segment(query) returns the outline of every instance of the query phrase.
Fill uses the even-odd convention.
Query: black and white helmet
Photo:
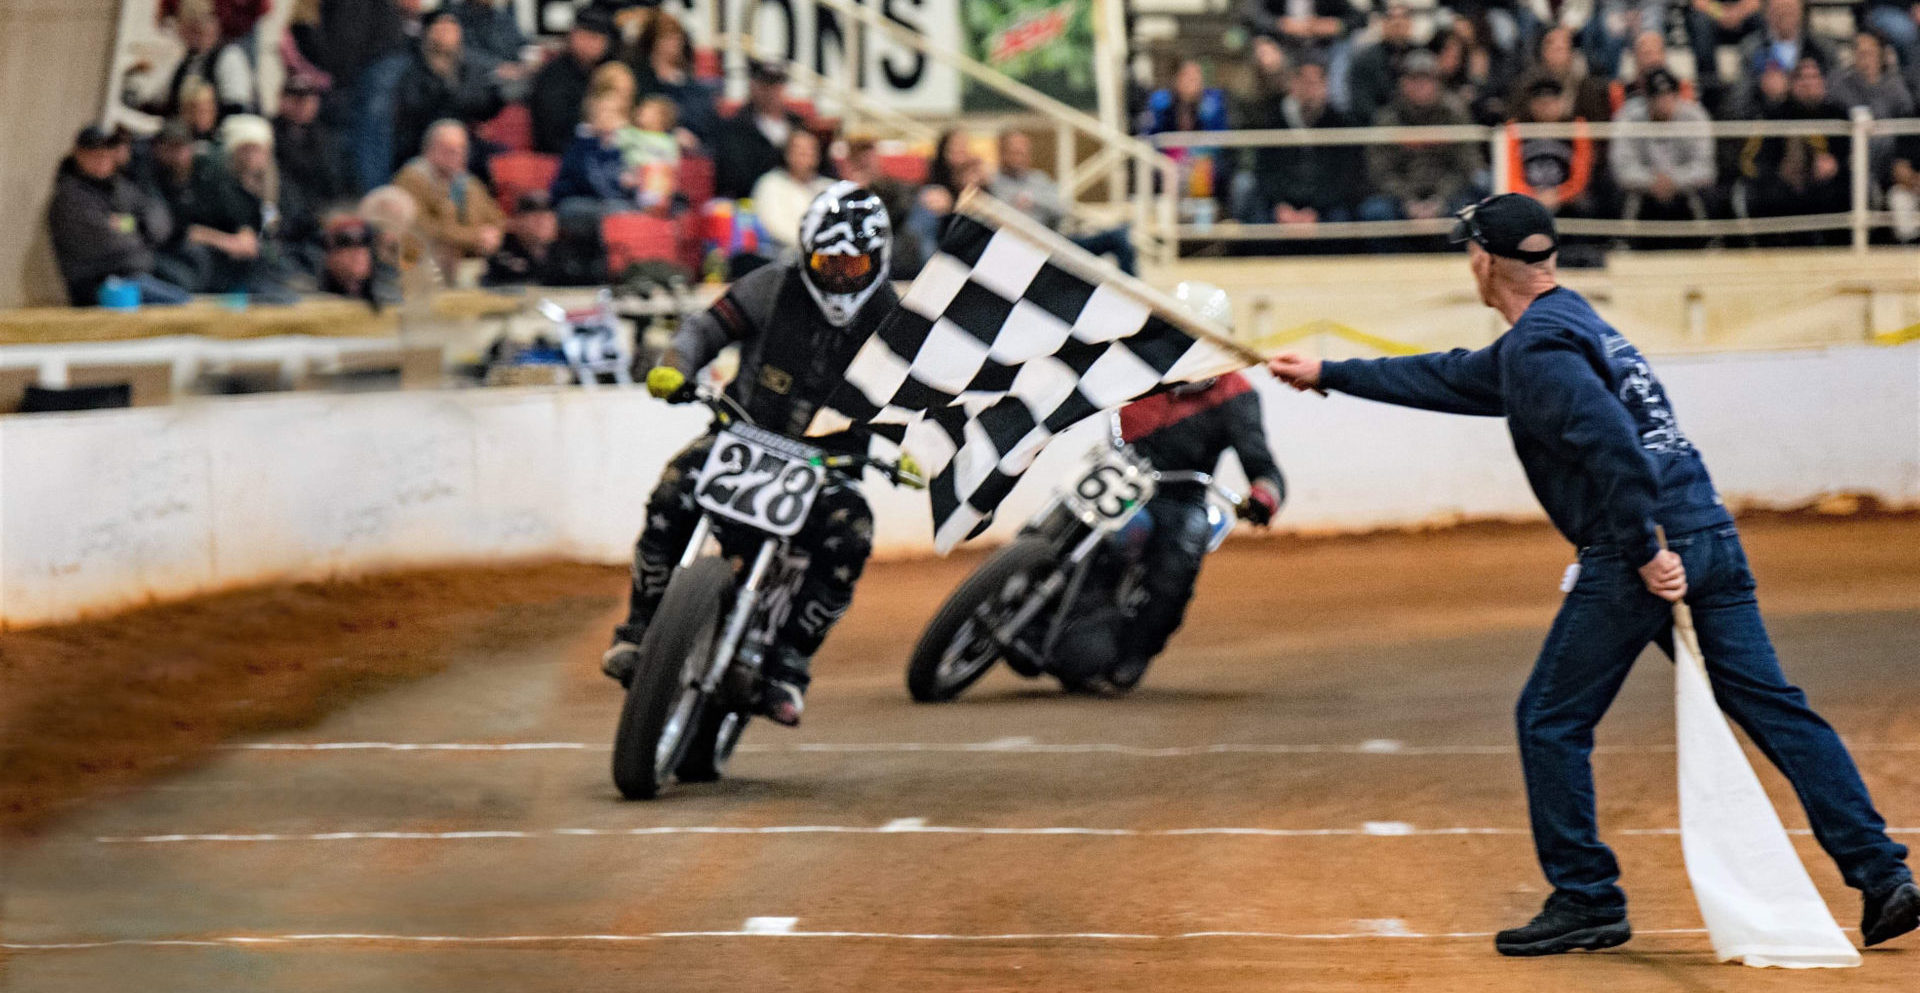
[[[846,327],[887,276],[890,268],[891,228],[885,207],[877,196],[852,181],[839,181],[815,198],[803,219],[799,235],[802,281],[828,321],[836,327]]]

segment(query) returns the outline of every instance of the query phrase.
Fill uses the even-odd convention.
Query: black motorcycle
[[[772,650],[807,565],[807,554],[791,546],[819,494],[831,486],[853,485],[864,468],[875,468],[895,484],[919,487],[925,483],[889,461],[858,455],[833,454],[753,425],[744,411],[723,393],[701,389],[692,398],[712,408],[719,428],[694,492],[702,515],[639,648],[642,656],[629,683],[613,747],[612,772],[617,787],[627,799],[653,799],[673,781],[708,782],[719,779],[750,718],[764,658]]]
[[[1132,689],[1144,671],[1091,678],[1084,665],[1063,665],[1063,651],[1085,625],[1124,626],[1143,599],[1144,551],[1152,522],[1142,511],[1160,485],[1199,483],[1227,506],[1240,507],[1240,496],[1215,483],[1208,472],[1158,472],[1119,437],[1116,417],[1111,442],[1094,449],[1083,472],[1028,523],[1014,540],[993,554],[949,596],[921,636],[907,666],[907,687],[916,702],[952,701],[1002,659],[1017,673],[1033,679],[1050,673],[1070,691],[1106,689],[1122,692]],[[1209,501],[1209,552],[1216,549],[1233,527],[1233,519],[1216,501]]]

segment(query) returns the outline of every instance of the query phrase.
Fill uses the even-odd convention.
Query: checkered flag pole
[[[862,347],[811,433],[840,429],[852,422],[906,431],[906,444],[932,473],[929,488],[937,550],[943,553],[987,527],[995,509],[1050,440],[1080,421],[1172,384],[1203,379],[1262,362],[1261,356],[1229,338],[1225,329],[1194,318],[1171,299],[987,195],[971,190],[962,196],[935,253],[902,299],[902,304]]]

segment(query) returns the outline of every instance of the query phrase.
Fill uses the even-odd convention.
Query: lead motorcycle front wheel
[[[1037,535],[1023,535],[993,554],[951,594],[920,637],[907,667],[907,687],[914,700],[925,703],[951,701],[985,674],[1004,653],[993,637],[994,632],[1024,601],[1026,596],[1055,564],[1058,553],[1053,543]]]
[[[628,799],[652,799],[668,786],[700,727],[706,702],[699,681],[711,661],[734,581],[734,570],[725,559],[711,558],[699,560],[675,575],[641,644],[641,657],[621,712],[612,755],[612,774],[619,791]]]

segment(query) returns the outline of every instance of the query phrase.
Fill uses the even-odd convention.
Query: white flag
[[[1674,635],[1681,837],[1686,868],[1718,961],[1737,960],[1754,967],[1830,968],[1859,966],[1862,957],[1836,923],[1799,858],[1777,814],[1715,700],[1686,606],[1677,605]]]

